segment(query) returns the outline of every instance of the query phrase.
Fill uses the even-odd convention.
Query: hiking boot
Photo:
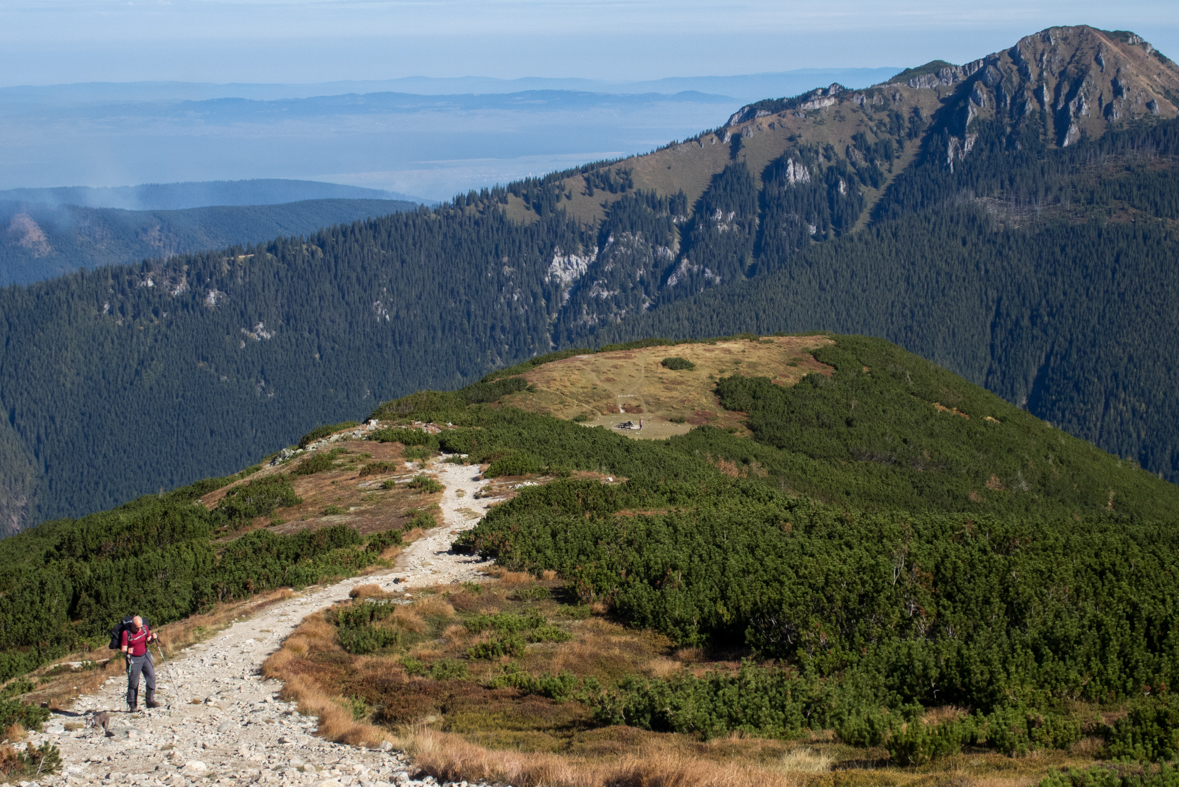
[[[127,693],[127,702],[129,710],[132,713],[138,711],[138,705],[137,701],[138,697],[138,689],[129,689]]]
[[[150,709],[154,709],[160,707],[160,703],[157,702],[154,697],[154,691],[149,690],[146,695],[146,707]]]

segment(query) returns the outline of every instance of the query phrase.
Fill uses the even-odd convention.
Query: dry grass
[[[809,748],[799,748],[789,752],[780,759],[778,766],[785,773],[821,773],[829,771],[833,763],[833,758],[819,751]]]
[[[349,597],[353,599],[374,598],[385,598],[389,596],[378,584],[365,584],[354,587],[349,593]]]
[[[948,722],[958,720],[969,714],[955,706],[942,706],[940,707],[927,709],[922,716],[922,721],[928,725],[939,725]]]
[[[411,633],[424,633],[427,629],[427,625],[423,616],[416,610],[401,606],[396,609],[386,621],[389,628]]]
[[[530,574],[526,572],[512,572],[494,565],[489,571],[491,575],[498,579],[501,584],[505,586],[515,587],[531,583],[535,581],[534,577]]]
[[[335,742],[361,746],[376,746],[388,738],[378,726],[354,720],[350,709],[345,708],[326,692],[312,679],[297,675],[286,681],[281,693],[283,699],[297,702],[300,713],[316,716],[319,720],[318,735]]]
[[[5,741],[10,742],[14,742],[23,740],[27,737],[27,733],[23,726],[18,722],[9,726],[4,732]]]
[[[524,374],[533,388],[507,398],[512,407],[568,419],[585,415],[585,425],[611,428],[627,418],[622,414],[643,415],[643,430],[618,432],[634,439],[663,439],[688,432],[693,424],[710,423],[718,427],[736,429],[738,434],[748,434],[743,425],[744,414],[723,410],[715,392],[716,378],[735,373],[768,377],[779,385],[792,386],[810,372],[829,373],[833,370],[817,362],[806,350],[831,342],[827,337],[767,337],[759,341],[736,340],[704,344],[687,344],[578,356],[545,364]],[[667,370],[660,362],[669,355],[684,357],[697,365],[692,371]]]
[[[457,736],[419,727],[408,734],[403,741],[421,769],[438,779],[455,781],[480,779],[526,787],[699,787],[791,787],[802,783],[775,769],[746,764],[718,763],[695,756],[675,745],[653,741],[613,762],[591,762],[582,758],[549,754],[491,750],[470,743]]]
[[[663,657],[658,657],[648,662],[645,670],[648,675],[654,678],[666,678],[682,671],[684,666],[682,662]]]
[[[454,617],[456,614],[455,608],[441,596],[435,595],[429,595],[417,599],[413,604],[413,609],[423,616],[429,618],[439,618],[448,619]]]
[[[307,617],[283,643],[282,647],[268,658],[262,665],[262,673],[266,678],[283,680],[282,698],[297,702],[299,711],[307,715],[315,715],[319,721],[318,734],[332,741],[353,745],[372,746],[377,745],[388,738],[381,728],[365,722],[358,722],[353,717],[351,708],[347,708],[318,682],[314,676],[298,672],[306,664],[301,657],[315,650],[339,651],[334,629],[320,613]],[[366,658],[364,666],[372,666],[372,660]]]

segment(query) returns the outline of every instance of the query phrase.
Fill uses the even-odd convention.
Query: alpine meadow
[[[59,783],[104,784],[126,777],[138,784],[464,784],[574,787],[924,785],[1175,787],[1179,774],[1179,341],[1179,67],[1132,32],[1053,27],[965,66],[936,61],[860,91],[836,85],[740,107],[724,126],[632,158],[599,162],[297,236],[89,269],[0,292],[0,682],[0,724],[11,742],[32,729],[26,751],[0,744],[0,781],[29,780],[76,758]],[[106,647],[111,623],[131,612],[147,614],[171,650],[159,658],[196,687],[176,690],[164,709],[130,713],[126,745],[84,728],[38,731],[51,714],[83,714],[124,674]],[[209,671],[269,642],[240,684]],[[335,750],[302,755],[296,709]],[[274,686],[273,697],[246,704],[252,680]],[[251,617],[268,609],[277,629],[255,627]],[[338,595],[308,611],[311,592]]]

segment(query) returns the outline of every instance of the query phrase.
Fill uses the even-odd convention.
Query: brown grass
[[[922,721],[928,725],[939,725],[951,721],[956,721],[967,715],[965,711],[955,706],[942,706],[934,708],[927,708],[922,717]]]
[[[283,643],[282,647],[268,658],[262,665],[262,673],[265,677],[284,681],[281,697],[297,702],[300,713],[315,715],[319,721],[318,734],[332,741],[354,745],[374,746],[389,738],[378,726],[354,720],[351,709],[345,707],[310,674],[299,674],[306,664],[300,657],[310,653],[312,649],[338,651],[334,629],[325,619],[322,612],[307,617]]]
[[[497,567],[493,567],[488,571],[493,576],[497,578],[503,585],[513,587],[531,583],[535,581],[534,577],[530,574],[526,572],[513,572]]]
[[[778,766],[785,773],[821,773],[829,771],[833,763],[833,758],[817,750],[809,748],[799,748],[789,752],[780,759]]]
[[[374,598],[384,598],[390,595],[377,584],[365,584],[354,587],[349,593],[349,597],[353,599]]]
[[[319,720],[318,735],[335,742],[361,746],[376,746],[388,738],[378,726],[354,720],[350,709],[346,709],[330,696],[312,679],[297,675],[286,681],[281,693],[283,699],[297,702],[300,713],[316,716]]]
[[[454,617],[456,613],[455,609],[446,599],[441,596],[435,595],[429,595],[417,599],[412,605],[415,611],[427,618],[450,618]]]
[[[680,672],[683,668],[683,663],[675,660],[663,657],[659,657],[649,661],[646,667],[646,673],[652,677],[661,679]]]
[[[27,733],[23,726],[18,722],[11,724],[5,731],[4,736],[5,740],[9,742],[21,741],[27,737]]]
[[[720,410],[714,380],[726,374],[738,373],[748,376],[767,376],[780,385],[793,385],[808,373],[833,371],[816,361],[806,350],[831,342],[824,336],[802,337],[767,337],[759,341],[736,340],[706,344],[690,344],[578,356],[538,366],[524,375],[533,388],[509,397],[507,401],[513,407],[563,418],[586,415],[585,426],[617,426],[621,413],[643,414],[643,431],[624,431],[619,433],[634,439],[662,439],[687,432],[693,424],[711,423],[722,428],[733,428],[745,435],[742,413]],[[689,372],[669,370],[661,366],[661,359],[673,354],[691,360],[697,367]]]
[[[590,762],[582,758],[549,754],[491,750],[470,743],[457,736],[419,727],[408,734],[404,742],[420,768],[437,779],[454,781],[479,779],[527,787],[695,787],[792,787],[802,783],[775,769],[745,764],[719,763],[703,759],[668,743],[651,741],[615,762]]]
[[[413,633],[424,633],[427,629],[427,625],[423,616],[416,610],[403,606],[396,608],[391,617],[386,620],[390,628]]]

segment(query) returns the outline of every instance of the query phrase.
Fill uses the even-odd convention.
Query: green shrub
[[[295,492],[289,479],[280,475],[274,475],[249,482],[230,489],[218,504],[219,517],[232,523],[238,523],[269,515],[279,508],[293,506],[302,502]]]
[[[348,512],[345,509],[335,505],[330,505],[322,509],[321,514],[325,516],[340,515]]]
[[[320,426],[314,429],[302,437],[299,442],[299,448],[307,448],[310,444],[340,431],[358,426],[358,423],[354,421],[348,421],[337,424]]]
[[[864,713],[850,715],[836,722],[834,729],[836,735],[843,742],[851,746],[866,748],[883,746],[900,730],[904,720],[900,715],[881,708],[870,708]]]
[[[427,447],[437,451],[439,444],[437,436],[421,429],[403,428],[386,428],[372,431],[366,439],[382,442],[396,442],[408,447],[412,446]]]
[[[536,584],[530,584],[516,589],[511,597],[518,601],[531,602],[550,598],[551,594],[547,587]]]
[[[660,362],[662,366],[670,370],[692,370],[696,367],[694,363],[681,357],[667,357]]]
[[[397,470],[396,463],[383,461],[379,462],[373,462],[365,464],[359,471],[359,477],[363,478],[368,476],[396,472]]]
[[[490,660],[508,656],[515,658],[523,655],[525,644],[523,637],[516,633],[494,634],[489,641],[476,644],[467,650],[467,656],[472,659],[485,659]]]
[[[527,632],[527,637],[528,641],[533,643],[548,642],[565,642],[571,640],[573,635],[554,625],[549,624],[533,629]]]
[[[500,457],[494,459],[484,473],[484,477],[489,478],[504,476],[518,476],[541,473],[545,468],[535,456],[521,452],[510,452]]]
[[[424,530],[429,530],[439,526],[435,516],[427,511],[420,510],[416,510],[412,512],[409,520],[403,525],[403,529],[407,529],[420,528]]]
[[[366,655],[399,645],[401,641],[401,631],[382,625],[382,622],[392,616],[397,606],[386,603],[366,601],[361,603],[344,606],[330,613],[331,621],[337,626],[337,634],[342,648],[349,653],[356,655]]]
[[[21,678],[10,682],[0,690],[0,698],[8,699],[23,694],[33,691],[35,686],[29,679]],[[0,715],[0,729],[7,726],[4,722],[2,715]]]
[[[404,449],[402,453],[403,458],[407,461],[424,461],[433,456],[434,452],[431,448],[423,446],[412,446]]]
[[[461,662],[452,660],[443,660],[434,664],[430,671],[431,677],[435,680],[463,680],[467,679],[468,675],[467,665]]]
[[[407,485],[409,488],[421,491],[425,493],[435,493],[444,491],[444,486],[435,479],[427,475],[416,475]]]
[[[396,480],[390,479],[386,479],[381,482],[381,488],[386,490],[390,490],[396,488],[397,484]]]
[[[335,468],[334,458],[335,452],[318,452],[303,460],[291,473],[291,475],[298,476],[304,476],[326,471]]]
[[[370,537],[365,548],[369,553],[380,554],[390,547],[403,544],[403,536],[401,530],[389,530],[374,535]]]
[[[6,729],[14,723],[18,723],[27,730],[35,731],[40,730],[42,724],[50,718],[50,710],[9,699],[0,699],[0,729]],[[31,689],[31,684],[27,680],[24,684],[29,684]]]
[[[1179,758],[1179,701],[1173,693],[1161,697],[1142,700],[1132,705],[1127,715],[1117,720],[1107,734],[1109,742],[1109,752],[1112,757],[1158,762]]]
[[[901,766],[918,766],[926,764],[933,760],[953,755],[959,753],[964,739],[968,734],[971,721],[952,721],[937,725],[927,725],[919,721],[915,720],[908,723],[903,730],[895,730],[886,743],[890,756],[891,762]]]
[[[547,620],[538,612],[533,610],[522,616],[509,612],[475,615],[464,620],[463,624],[470,633],[478,633],[489,630],[501,633],[512,633],[536,630],[547,625]]]
[[[576,423],[583,423],[589,421],[591,416],[587,413],[579,413],[572,418],[572,421]]]
[[[424,677],[431,674],[430,666],[418,659],[407,656],[401,659],[401,664],[410,676]]]
[[[545,673],[535,676],[522,671],[515,665],[509,665],[503,674],[493,677],[486,686],[493,689],[506,688],[514,688],[526,694],[532,694],[545,697],[558,702],[564,702],[577,699],[589,691],[601,689],[592,678],[587,680],[593,681],[589,687],[573,673],[566,671],[556,675]]]
[[[1165,763],[1156,769],[1136,767],[1131,770],[1108,765],[1084,770],[1070,769],[1067,773],[1054,771],[1039,783],[1039,787],[1179,787],[1179,767]]]
[[[39,747],[35,747],[32,743],[28,743],[23,751],[14,747],[6,746],[0,747],[0,778],[12,783],[35,779],[43,779],[59,770],[62,764],[59,748],[46,741]]]
[[[529,387],[526,379],[522,377],[508,377],[489,382],[479,382],[463,388],[459,392],[465,399],[468,404],[474,404],[496,402],[506,395],[524,390]]]

